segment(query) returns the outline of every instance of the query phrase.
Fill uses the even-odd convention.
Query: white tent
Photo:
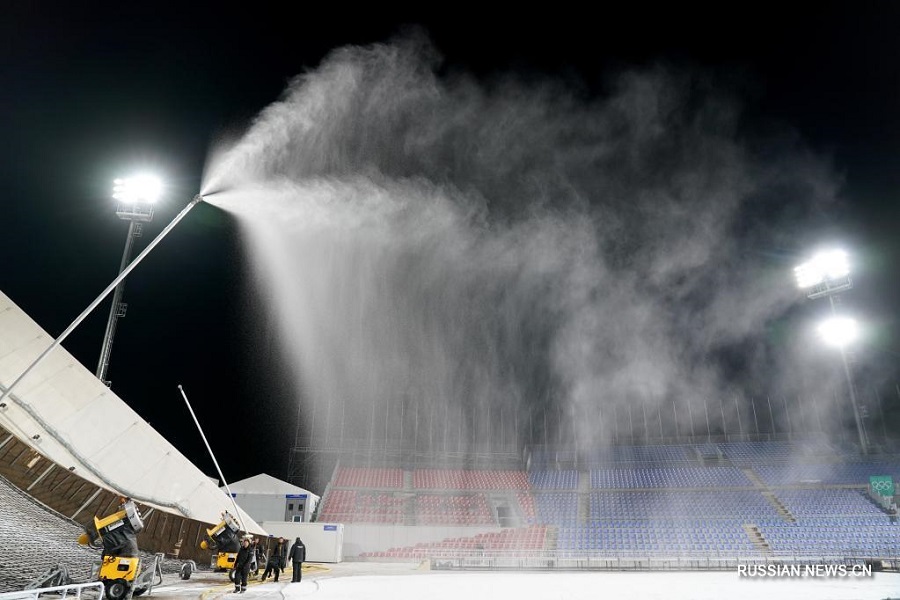
[[[230,491],[235,494],[266,494],[270,495],[285,494],[307,494],[316,495],[300,487],[278,479],[265,473],[262,473],[257,475],[229,484]]]

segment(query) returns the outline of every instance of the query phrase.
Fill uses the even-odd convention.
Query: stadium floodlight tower
[[[0,404],[8,398],[18,402],[12,394],[13,390],[27,377],[29,373],[42,363],[44,359],[68,337],[78,326],[118,285],[133,270],[138,266],[141,262],[196,205],[205,199],[202,194],[197,194],[145,248],[133,261],[129,262],[125,268],[52,342],[0,393]],[[34,417],[39,418],[27,405],[19,404]]]
[[[162,185],[159,179],[151,175],[143,174],[128,178],[115,180],[112,197],[118,201],[116,213],[119,218],[130,222],[119,270],[120,275],[130,262],[134,240],[142,235],[143,224],[152,221],[154,205],[161,195]],[[128,305],[121,301],[124,294],[125,282],[124,278],[115,288],[96,373],[96,377],[109,387],[110,383],[106,378],[118,319],[125,316]]]
[[[831,250],[816,254],[813,258],[794,269],[798,286],[807,291],[808,299],[828,298],[831,310],[831,318],[823,322],[817,330],[825,343],[839,349],[858,435],[861,453],[868,454],[867,438],[861,417],[847,355],[847,346],[853,343],[858,336],[858,329],[855,319],[838,315],[839,294],[852,288],[852,282],[847,254],[842,250]]]

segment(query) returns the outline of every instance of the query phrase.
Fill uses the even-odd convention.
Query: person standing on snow
[[[306,553],[306,549],[300,537],[297,537],[289,552],[288,556],[292,562],[292,582],[300,582],[302,577],[302,564],[305,560]]]
[[[247,586],[247,582],[248,576],[251,566],[252,551],[249,539],[244,538],[241,543],[241,547],[236,558],[234,568],[234,580],[235,588],[233,593],[245,593]]]
[[[274,576],[274,581],[278,582],[280,573],[286,564],[287,550],[286,540],[281,536],[271,551],[267,565],[261,580],[265,581],[271,572]]]

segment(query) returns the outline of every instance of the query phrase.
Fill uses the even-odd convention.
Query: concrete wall
[[[344,536],[344,558],[356,557],[365,552],[385,551],[393,547],[413,546],[419,543],[429,543],[442,541],[447,538],[462,537],[471,537],[481,533],[501,531],[501,527],[493,526],[416,526],[359,524],[352,523],[345,525]]]
[[[416,526],[361,524],[307,523],[293,523],[281,521],[265,521],[261,524],[271,535],[284,537],[292,542],[297,536],[301,537],[307,547],[307,557],[312,562],[339,562],[343,559],[351,559],[357,557],[364,552],[383,551],[393,547],[413,546],[419,543],[439,542],[447,538],[462,537],[471,537],[481,533],[501,531],[501,527],[491,526]]]
[[[343,546],[345,528],[344,524],[322,523],[299,523],[280,521],[265,521],[261,524],[271,535],[286,538],[292,545],[296,537],[300,537],[307,549],[307,561],[312,562],[338,563],[342,561],[344,555]]]

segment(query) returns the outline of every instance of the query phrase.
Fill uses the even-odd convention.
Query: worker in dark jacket
[[[286,540],[281,536],[272,548],[267,565],[261,580],[265,581],[271,572],[274,576],[274,581],[278,583],[280,571],[286,566],[287,550]]]
[[[246,592],[248,575],[251,567],[252,550],[249,539],[245,538],[241,541],[241,546],[236,558],[234,568],[234,580],[235,586],[234,593],[242,593]]]
[[[302,577],[302,564],[305,560],[306,553],[306,549],[300,537],[297,537],[295,542],[291,548],[288,555],[292,563],[292,582],[300,582]]]

